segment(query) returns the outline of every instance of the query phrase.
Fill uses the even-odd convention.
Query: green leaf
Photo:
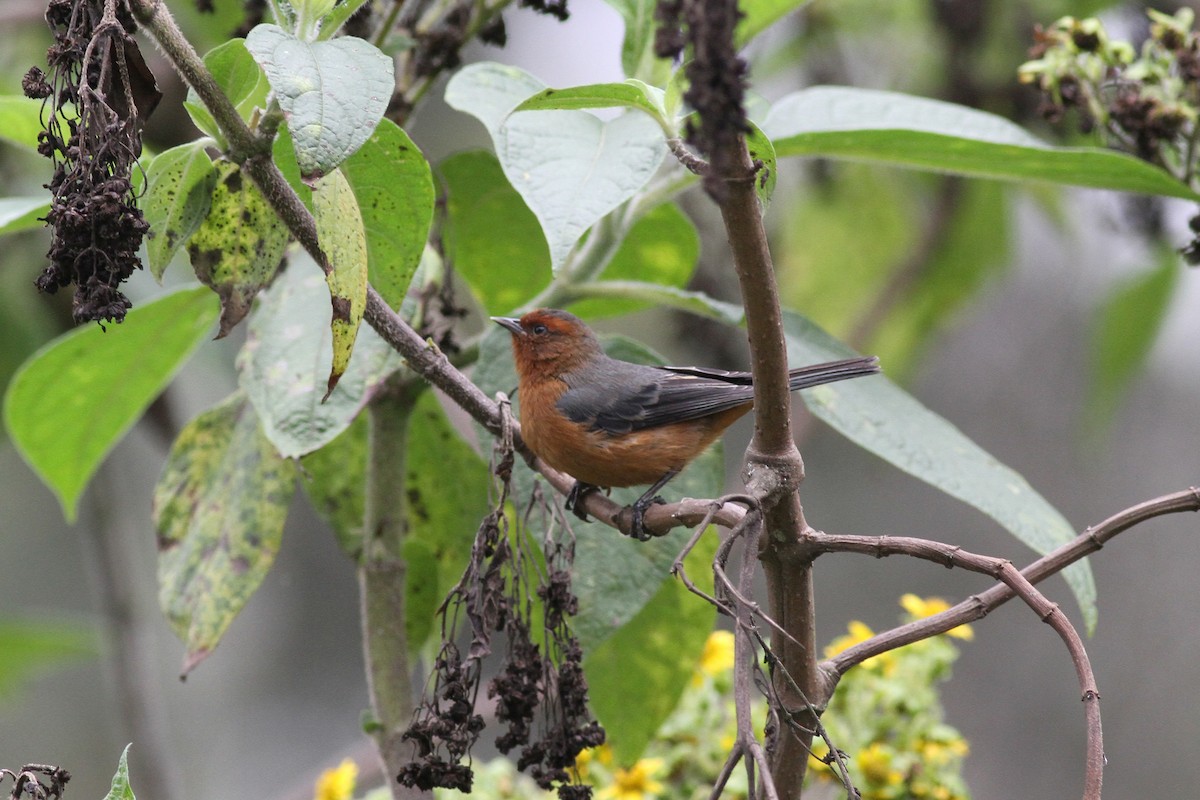
[[[67,521],[74,521],[79,496],[105,456],[141,416],[208,333],[217,311],[209,290],[196,287],[173,292],[131,310],[122,324],[106,329],[89,325],[67,332],[33,355],[15,375],[4,397],[5,424],[16,449],[60,501]]]
[[[756,192],[764,209],[768,206],[776,185],[778,172],[776,151],[771,141],[761,129],[754,122],[749,122],[750,131],[746,136],[746,143],[750,157],[753,161],[760,162],[761,166],[756,181]]]
[[[484,308],[493,313],[508,312],[525,302],[550,281],[550,262],[545,239],[535,216],[504,176],[498,162],[491,154],[479,151],[458,153],[442,162],[438,169],[446,188],[446,222],[443,234],[447,253],[459,274],[465,279]]]
[[[8,698],[23,683],[58,665],[97,656],[98,644],[93,630],[80,624],[47,620],[19,620],[0,618],[0,699]]]
[[[673,710],[695,671],[716,617],[715,609],[707,602],[687,590],[680,580],[672,578],[662,583],[656,594],[627,624],[586,655],[584,662],[591,706],[605,730],[617,764],[634,764],[661,725]],[[685,571],[699,588],[712,594],[712,559],[716,552],[718,533],[711,528],[685,561]],[[636,675],[638,680],[630,681],[629,675]]]
[[[321,398],[332,366],[331,298],[323,274],[308,260],[296,260],[265,290],[249,322],[248,340],[238,357],[239,382],[257,411],[267,437],[286,458],[298,457],[327,445],[352,423],[374,388],[402,363],[400,357],[368,326],[360,330],[348,370],[326,402]]]
[[[356,562],[361,555],[363,547],[363,527],[365,508],[365,487],[368,452],[367,415],[359,414],[347,428],[325,445],[301,457],[301,483],[314,509],[330,526],[341,549]]]
[[[398,308],[403,300],[423,252],[432,222],[435,197],[430,167],[421,152],[401,128],[385,118],[362,147],[343,164],[341,170],[352,189],[360,210],[369,257],[370,283],[393,308]]]
[[[583,523],[572,519],[571,525],[576,537],[576,554],[573,587],[579,598],[580,610],[572,625],[585,652],[590,652],[635,616],[658,591],[661,583],[667,579],[674,559],[690,535],[689,531],[677,529],[665,536],[640,543],[598,522]],[[481,389],[490,396],[497,391],[512,392],[517,382],[511,354],[510,334],[497,326],[495,333],[484,336],[475,377]],[[718,444],[698,458],[663,490],[662,495],[669,500],[685,497],[713,497],[718,495],[724,480],[724,462],[721,449]],[[605,342],[606,351],[614,357],[646,363],[662,363],[661,359],[642,345],[625,338],[613,337]],[[514,470],[513,502],[520,508],[526,501],[536,478],[519,458]],[[629,505],[641,495],[645,487],[613,489],[611,496],[618,504]],[[563,499],[546,490],[556,503]]]
[[[873,376],[801,391],[802,400],[813,414],[855,443],[906,472],[985,513],[1034,550],[1042,554],[1074,538],[1075,532],[1065,518],[1032,488],[1024,478],[991,456],[945,419],[930,411],[885,376]],[[854,352],[796,313],[785,311],[784,322],[790,362],[797,366],[854,356]],[[1093,630],[1096,622],[1095,587],[1088,562],[1080,560],[1063,573],[1079,603],[1088,629]]]
[[[668,135],[673,135],[671,123],[665,110],[663,90],[649,86],[640,80],[629,79],[620,83],[595,84],[561,89],[546,88],[523,101],[512,111],[516,112],[540,110],[572,110],[623,107],[641,110],[652,117]]]
[[[194,271],[200,281],[215,290],[221,300],[221,316],[217,339],[226,336],[249,312],[253,299],[264,286],[270,283],[279,267],[289,240],[289,233],[256,185],[244,176],[237,164],[220,160],[215,164],[216,182],[208,214],[186,244]]]
[[[193,419],[177,437],[155,490],[153,508],[159,553],[158,566],[160,605],[177,636],[184,642],[187,651],[182,670],[185,675],[209,655],[219,642],[226,629],[260,585],[277,554],[296,477],[295,463],[281,457],[262,433],[253,409],[240,392]]]
[[[42,102],[21,96],[0,96],[0,140],[36,152],[38,143],[38,134],[44,130],[41,121]]]
[[[808,5],[813,0],[740,0],[739,9],[743,15],[736,28],[735,39],[739,49],[764,30],[787,15]]]
[[[572,307],[573,312],[585,318],[619,315],[657,304],[662,289],[682,289],[692,277],[699,254],[701,242],[691,221],[674,203],[665,203],[654,208],[635,223],[621,243],[617,252],[604,271],[602,284],[611,290],[615,282],[635,281],[652,296],[641,297],[635,291],[623,296],[611,295],[606,299],[584,301]],[[585,291],[596,283],[581,284]]]
[[[607,0],[608,4],[620,14],[625,24],[625,33],[622,46],[621,61],[626,77],[641,79],[656,85],[663,85],[669,76],[672,66],[670,59],[658,59],[654,53],[654,41],[657,24],[655,17],[656,0]]]
[[[775,104],[761,127],[774,143],[778,156],[815,156],[865,161],[975,177],[1066,184],[1200,200],[1199,195],[1164,171],[1125,154],[1100,149],[1051,147],[1006,119],[955,104],[896,93],[845,87],[816,87],[788,95]]]
[[[14,197],[0,198],[0,235],[9,234],[40,227],[46,224],[38,218],[44,218],[49,211],[50,203],[43,195],[35,197]]]
[[[127,758],[131,745],[127,745],[120,756],[117,770],[113,777],[110,790],[103,800],[136,800],[135,796],[130,785]]]
[[[255,108],[265,108],[270,88],[265,75],[247,49],[245,39],[234,38],[209,51],[204,58],[205,65],[236,109],[243,120],[249,121]],[[197,128],[223,145],[225,139],[210,111],[203,104],[194,89],[189,89],[184,107]]]
[[[303,42],[276,25],[263,24],[255,27],[247,37],[246,47],[263,69],[287,118],[302,176],[306,182],[312,182],[337,167],[367,141],[383,116],[394,89],[394,66],[392,60],[366,41],[348,36],[329,41]]]
[[[349,18],[369,0],[342,0],[321,22],[319,39],[330,39],[344,25]]]
[[[1173,249],[1163,246],[1160,250],[1157,264],[1150,270],[1116,287],[1100,307],[1092,333],[1091,375],[1092,383],[1088,409],[1092,424],[1104,424],[1109,422],[1132,378],[1137,374],[1154,344],[1179,280],[1179,256]]]
[[[498,158],[507,177],[540,221],[550,247],[552,269],[559,270],[582,235],[598,220],[637,193],[656,172],[667,151],[659,126],[642,114],[627,113],[606,122],[585,111],[528,111],[507,116],[523,100],[544,87],[535,78],[512,67],[485,63],[472,65],[458,72],[446,87],[446,101],[454,108],[477,117],[491,131]]]
[[[406,582],[407,631],[410,650],[417,651],[434,631],[435,613],[450,587],[458,581],[468,561],[475,534],[481,520],[490,510],[489,498],[490,476],[487,465],[450,425],[433,392],[425,392],[418,401],[410,422],[405,487],[409,525],[405,548],[405,557],[425,563],[422,569],[410,564]]]
[[[272,158],[288,183],[298,195],[308,210],[312,212],[312,189],[302,180],[291,135],[286,126],[281,126],[278,131],[272,149]]]
[[[147,188],[144,200],[145,215],[150,227],[147,237],[147,252],[150,270],[160,281],[167,266],[176,252],[196,231],[208,215],[218,174],[202,143],[194,142],[170,149],[158,155],[151,162],[146,173]]]
[[[348,367],[365,308],[368,282],[367,244],[359,207],[353,191],[340,170],[334,169],[313,186],[314,213],[319,241],[332,269],[326,274],[332,304],[331,325],[333,356],[324,399],[327,399]]]

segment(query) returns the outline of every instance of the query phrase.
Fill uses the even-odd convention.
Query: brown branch
[[[1080,636],[1064,613],[1036,589],[1030,581],[1007,560],[968,552],[954,545],[910,537],[878,537],[831,535],[813,532],[810,537],[813,547],[820,552],[851,552],[882,557],[893,555],[904,555],[992,576],[997,579],[1024,602],[1063,639],[1075,667],[1085,709],[1087,745],[1084,800],[1100,800],[1104,760],[1098,692],[1089,659]],[[841,673],[830,668],[828,687],[832,689]]]
[[[1028,565],[1020,572],[1030,583],[1037,584],[1086,556],[1101,549],[1105,543],[1120,533],[1146,521],[1165,514],[1200,511],[1200,488],[1192,487],[1132,506],[1085,530],[1074,539]],[[822,668],[840,676],[851,667],[883,652],[945,632],[957,626],[979,620],[1017,595],[1007,585],[999,584],[958,604],[942,613],[883,632],[862,643],[849,648],[823,664]]]

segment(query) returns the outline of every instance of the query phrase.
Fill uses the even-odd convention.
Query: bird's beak
[[[525,330],[521,327],[520,320],[516,318],[498,317],[491,317],[490,319],[508,330],[515,335],[525,335]]]

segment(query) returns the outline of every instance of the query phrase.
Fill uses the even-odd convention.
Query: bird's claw
[[[640,499],[631,506],[632,517],[630,527],[630,536],[639,541],[647,541],[656,535],[646,530],[644,522],[644,516],[647,509],[652,505],[665,505],[666,501],[659,495],[649,499]]]
[[[580,481],[576,481],[567,495],[565,502],[565,509],[572,512],[582,521],[587,522],[588,518],[586,512],[581,506],[581,502],[585,495],[590,492],[595,491],[600,487]]]

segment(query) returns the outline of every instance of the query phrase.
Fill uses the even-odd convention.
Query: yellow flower
[[[709,676],[717,676],[733,668],[734,662],[734,636],[732,632],[726,631],[714,631],[708,636],[700,659],[699,670]]]
[[[577,755],[574,767],[578,777],[583,780],[587,777],[589,770],[589,765],[594,762],[606,767],[612,763],[613,755],[611,747],[607,744],[602,744],[595,747],[583,750]]]
[[[314,789],[314,800],[350,800],[353,794],[358,773],[358,767],[352,759],[346,758],[337,767],[324,770],[317,780]]]
[[[875,635],[872,629],[863,622],[853,619],[848,625],[848,634],[834,639],[824,650],[825,657],[830,658],[846,650],[871,638]],[[894,655],[890,652],[886,652],[862,661],[862,666],[869,670],[879,670],[886,674],[890,673],[894,663]]]
[[[896,785],[903,781],[903,776],[900,771],[892,768],[893,752],[890,747],[880,742],[874,742],[865,750],[860,753],[857,758],[858,765],[867,781],[876,785]]]
[[[663,785],[651,777],[663,767],[663,759],[640,759],[630,770],[617,769],[613,784],[602,789],[597,795],[597,800],[644,800],[656,796],[663,791]]]
[[[914,619],[923,619],[944,612],[951,607],[947,601],[941,598],[921,598],[909,592],[901,597],[900,604]],[[947,631],[948,635],[965,640],[973,640],[974,632],[970,625],[962,625]]]

